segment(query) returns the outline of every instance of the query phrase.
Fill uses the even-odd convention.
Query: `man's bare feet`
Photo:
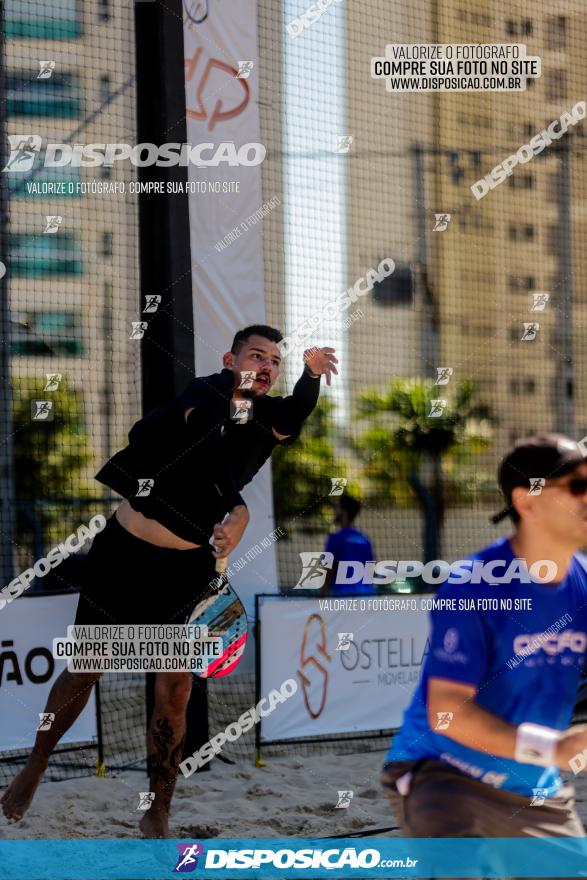
[[[140,829],[144,837],[149,839],[158,838],[170,838],[168,822],[168,814],[166,809],[159,809],[151,807],[151,809],[144,814],[139,824]]]
[[[9,819],[20,820],[25,814],[33,799],[34,795],[47,767],[47,759],[31,754],[23,770],[11,781],[0,800],[5,817]]]

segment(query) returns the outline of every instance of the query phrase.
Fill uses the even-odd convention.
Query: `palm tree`
[[[364,474],[371,488],[370,499],[376,503],[410,504],[415,491],[428,514],[425,535],[428,558],[438,558],[441,528],[449,489],[457,496],[463,490],[462,477],[472,457],[489,447],[494,419],[488,406],[476,401],[476,390],[472,381],[466,378],[456,384],[452,393],[430,380],[415,378],[398,378],[391,381],[387,391],[367,390],[358,397],[358,418],[370,420],[371,424],[355,442],[355,447],[364,464]],[[446,407],[438,406],[436,415],[431,401],[446,400]]]

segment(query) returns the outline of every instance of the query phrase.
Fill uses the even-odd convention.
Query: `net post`
[[[160,194],[139,194],[140,312],[149,294],[160,294],[162,299],[156,314],[149,321],[147,330],[141,341],[142,414],[177,395],[194,376],[195,359],[188,201],[183,193]],[[171,142],[185,143],[187,139],[183,35],[183,10],[181,0],[162,0],[156,3],[135,3],[135,22],[137,89],[137,142],[158,144]],[[201,681],[192,691],[186,714],[187,726],[183,758],[190,755],[208,740],[207,682]],[[178,165],[170,167],[143,167],[138,169],[139,182],[173,182],[187,185],[189,169]],[[147,731],[154,706],[155,674],[147,673],[146,681]]]
[[[14,477],[11,374],[10,363],[10,346],[4,343],[0,348],[0,423],[3,441],[0,447],[0,585],[4,586],[12,580],[14,567],[13,554],[14,506]],[[0,271],[0,339],[10,340],[10,314],[8,273],[4,276]],[[0,255],[7,254],[7,230],[9,202],[7,185],[0,187]],[[0,100],[2,108],[6,108],[5,76],[6,71],[5,58],[5,49],[4,4],[0,4]],[[6,145],[6,113],[1,113],[0,118],[0,167],[5,167],[7,162]]]
[[[97,777],[105,777],[106,773],[106,766],[104,760],[102,721],[100,694],[100,683],[98,678],[95,683],[95,687],[94,691],[95,697],[97,739],[97,743],[96,774]]]
[[[255,706],[257,706],[261,698],[260,689],[260,667],[261,663],[260,652],[260,633],[259,610],[259,601],[262,597],[258,594],[255,594],[255,624],[254,628],[255,646]],[[255,726],[255,766],[259,768],[267,766],[266,762],[261,758],[261,748],[260,735],[261,719]]]

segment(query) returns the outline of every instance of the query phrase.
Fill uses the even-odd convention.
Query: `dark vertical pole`
[[[552,428],[575,438],[574,387],[573,340],[573,322],[572,318],[573,302],[572,234],[571,213],[571,150],[572,136],[565,135],[556,145],[559,164],[558,175],[559,243],[559,279],[558,288],[555,292],[555,313],[556,319],[555,346],[559,354],[555,377],[554,402],[555,423]]]
[[[261,698],[261,684],[260,680],[261,666],[260,627],[260,617],[259,613],[261,598],[260,594],[255,594],[255,623],[254,628],[255,650],[255,706],[257,706]],[[261,720],[255,727],[255,758],[256,766],[261,766],[261,754],[260,750],[261,744]]]
[[[415,298],[420,327],[422,374],[428,378],[436,376],[436,367],[440,365],[438,307],[431,288],[427,249],[427,229],[425,167],[425,148],[416,143],[412,148],[414,179],[414,194],[416,214],[416,260],[417,270],[415,280]],[[422,505],[423,515],[423,543],[426,549],[427,561],[438,558],[440,553],[439,505],[439,487],[441,483],[441,462],[439,456],[433,456],[432,461],[432,480],[433,486],[425,487],[416,475],[417,486],[411,481]]]
[[[139,195],[140,259],[140,303],[137,310],[137,320],[148,321],[148,326],[141,343],[142,403],[144,413],[177,395],[193,377],[195,369],[188,200],[187,195],[166,193]],[[183,13],[181,0],[142,1],[135,2],[137,89],[137,143],[185,143],[187,139],[183,39]],[[205,680],[199,680],[193,688],[187,714],[187,731],[184,755],[190,754],[208,740],[207,688]],[[160,167],[153,165],[137,169],[140,182],[163,182],[165,191],[168,182],[187,183],[189,169],[180,166]],[[147,723],[152,715],[154,699],[154,675],[147,674]],[[162,298],[155,313],[144,313],[146,296],[158,295]]]
[[[0,589],[13,579],[14,490],[12,408],[12,392],[10,380],[10,330],[9,289],[10,265],[7,255],[7,238],[6,234],[8,205],[7,183],[0,181],[0,260],[7,268],[7,274],[0,278],[0,338],[3,342],[0,346]],[[0,106],[6,109],[5,77],[4,12],[4,4],[0,4]],[[7,161],[5,112],[0,114],[0,167],[5,167]]]

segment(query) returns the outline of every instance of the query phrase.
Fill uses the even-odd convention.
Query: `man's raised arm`
[[[331,385],[331,375],[338,373],[335,364],[339,362],[334,356],[335,349],[328,347],[320,349],[316,348],[309,349],[304,352],[304,371],[294,387],[292,394],[282,399],[277,407],[272,426],[273,432],[281,441],[297,437],[301,430],[303,423],[313,411],[318,401],[320,390],[320,379],[322,375],[326,375],[328,385]]]

